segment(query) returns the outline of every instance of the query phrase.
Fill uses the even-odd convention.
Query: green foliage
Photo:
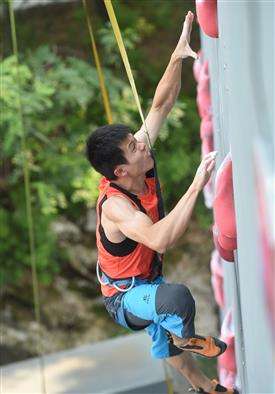
[[[2,85],[0,130],[3,142],[1,149],[4,164],[0,170],[1,209],[0,256],[3,276],[1,280],[5,284],[16,282],[30,272],[28,236],[23,178],[23,158],[26,154],[30,170],[37,264],[40,282],[48,283],[59,269],[60,262],[64,261],[64,251],[59,250],[50,225],[61,214],[75,220],[84,214],[87,206],[93,207],[97,197],[97,184],[100,176],[91,168],[84,155],[85,143],[88,134],[97,127],[106,123],[96,70],[86,62],[73,57],[60,57],[46,46],[39,46],[36,50],[22,54],[18,69],[13,56],[5,58],[1,64],[1,81]],[[124,2],[116,1],[113,6],[119,7],[119,20],[123,37],[137,83],[143,109],[148,110],[156,84],[165,68],[166,59],[161,55],[172,52],[167,45],[159,45],[159,40],[171,42],[175,39],[175,20],[183,19],[179,12],[183,3],[177,0],[172,4],[158,0],[150,2],[142,2],[142,7],[135,1]],[[156,148],[160,176],[167,208],[171,209],[189,185],[199,162],[198,120],[194,99],[180,98],[162,129]],[[125,73],[109,23],[98,31],[105,77],[111,104],[114,121],[127,124],[135,131],[140,127],[140,120]],[[65,28],[74,43],[77,30],[83,37],[83,12],[79,9],[74,16],[74,24]],[[23,153],[21,139],[23,131],[20,125],[19,110],[19,96],[22,104],[27,151]],[[20,37],[31,37],[33,33],[28,30],[28,24],[19,25]],[[205,212],[201,203],[198,212],[199,218],[204,218]],[[40,41],[44,42],[49,38],[40,36]],[[87,43],[87,35],[85,30],[85,46]],[[103,25],[97,20],[97,25]]]
[[[196,168],[200,160],[199,145],[199,140],[197,134],[198,126],[199,128],[196,112],[195,103],[185,98],[184,102],[180,101],[173,109],[166,122],[156,146],[158,161],[159,172],[167,206],[170,210],[180,196],[184,193],[192,181]]]
[[[100,36],[100,41],[105,51],[105,64],[114,65],[120,65],[120,54],[117,48],[117,43],[113,31],[112,27],[110,22],[107,22],[103,28],[101,28],[99,32]],[[123,32],[123,39],[126,51],[134,49],[136,44],[141,40],[140,36],[135,29],[128,27]]]
[[[2,75],[2,93],[1,99],[2,113],[0,128],[3,139],[2,154],[7,170],[0,176],[4,178],[3,191],[1,198],[1,216],[2,222],[0,258],[3,262],[4,284],[16,281],[28,272],[29,262],[28,230],[25,209],[25,199],[23,179],[23,155],[26,155],[30,171],[33,214],[34,218],[37,265],[40,279],[46,283],[57,270],[59,252],[53,235],[50,230],[50,224],[61,213],[76,218],[84,211],[86,206],[94,206],[97,196],[97,186],[99,175],[90,166],[84,155],[86,138],[90,131],[102,123],[104,118],[96,70],[85,62],[74,58],[62,59],[46,47],[41,47],[35,52],[27,55],[18,67],[13,56],[7,58],[1,63]],[[108,85],[112,79],[111,93],[117,100],[114,110],[115,117],[123,112],[123,97],[129,94],[129,89],[125,84],[114,77],[111,72],[105,72]],[[24,128],[21,127],[19,113],[21,99],[24,124]],[[25,153],[22,149],[22,133],[25,134],[27,148]],[[128,106],[131,113],[134,108],[133,100]]]

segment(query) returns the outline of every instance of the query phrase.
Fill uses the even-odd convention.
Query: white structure
[[[264,281],[264,263],[261,247],[258,188],[262,190],[265,209],[266,229],[269,235],[271,243],[275,244],[274,228],[275,210],[274,121],[274,1],[218,1],[218,15],[219,39],[207,38],[202,32],[202,46],[205,56],[209,63],[213,117],[214,116],[215,148],[219,153],[219,163],[230,149],[232,155],[234,192],[237,227],[238,248],[234,264],[225,263],[226,308],[233,307],[236,333],[236,342],[238,373],[242,393],[275,393],[274,378],[275,374],[270,311],[267,307],[266,294],[266,285]],[[275,266],[273,260],[273,280]]]
[[[162,362],[153,360],[150,355],[150,337],[145,333],[138,333],[104,341],[44,356],[45,364],[44,373],[46,389],[46,394],[102,394],[127,393],[143,394],[147,392],[159,394],[165,394],[167,390]],[[9,365],[1,368],[1,394],[42,394],[41,385],[42,376],[40,371],[38,357]]]

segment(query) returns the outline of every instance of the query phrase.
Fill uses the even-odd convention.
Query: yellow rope
[[[107,121],[109,124],[113,123],[112,116],[112,114],[105,82],[99,56],[97,49],[92,27],[91,20],[89,16],[86,0],[82,0],[83,5],[86,16],[86,19],[90,38],[92,46],[92,49],[98,75],[101,93],[104,107],[106,115]]]
[[[141,119],[144,126],[145,131],[150,149],[152,149],[152,145],[151,143],[149,134],[146,125],[140,102],[135,83],[133,76],[128,58],[119,27],[114,11],[111,0],[104,0],[104,1],[109,17],[114,33],[120,52],[126,71],[132,90]]]
[[[104,1],[109,17],[117,42],[120,52],[126,71],[132,90],[136,103],[145,131],[148,141],[148,145],[152,151],[152,146],[149,134],[144,117],[141,106],[135,83],[133,75],[131,69],[127,54],[123,41],[120,30],[114,11],[111,0],[104,0]],[[169,374],[166,364],[164,360],[164,367],[165,377],[167,388],[167,394],[173,394],[174,392],[173,381]]]
[[[12,39],[13,51],[16,62],[17,81],[19,89],[18,90],[17,102],[19,125],[21,133],[21,148],[23,156],[23,167],[24,181],[26,205],[26,209],[28,228],[30,255],[32,274],[33,293],[35,318],[38,326],[38,330],[37,351],[39,356],[40,376],[42,377],[41,382],[41,389],[44,394],[46,394],[46,385],[44,371],[44,360],[42,352],[41,329],[40,303],[36,264],[36,257],[34,235],[34,231],[32,211],[31,200],[30,175],[27,154],[27,147],[24,127],[22,103],[20,92],[21,84],[19,69],[18,54],[15,19],[13,8],[13,0],[8,0]]]

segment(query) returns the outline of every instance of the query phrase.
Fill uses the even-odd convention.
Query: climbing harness
[[[137,284],[152,282],[159,276],[162,275],[162,265],[163,255],[154,251],[147,266],[146,254],[143,259],[143,269],[148,270],[144,267],[150,267],[150,271],[146,277],[146,279],[141,279],[139,274],[135,273],[136,276],[131,276],[132,272],[131,269],[127,277],[119,277],[113,278],[103,270],[100,265],[100,257],[97,263],[97,276],[101,285],[107,285],[115,288],[117,291],[126,292],[133,288]],[[114,256],[121,256],[121,258],[125,258],[135,251],[135,249],[138,243],[126,237],[122,244],[112,244],[107,238],[101,223],[102,207],[108,196],[107,188],[103,193],[103,198],[99,197],[98,208],[98,231],[97,235],[100,239],[104,251],[106,251]],[[156,173],[156,165],[154,161],[154,171],[150,170],[146,175],[146,179],[153,179],[154,190],[157,197],[157,202],[156,204],[158,220],[161,220],[165,215],[159,182],[155,175]],[[139,210],[145,214],[148,214],[141,200],[135,195],[112,182],[106,187],[111,189],[111,196],[114,188],[116,193],[118,191],[123,195],[127,197]],[[124,268],[124,273],[128,271]]]
[[[159,253],[155,252],[152,260],[151,267],[152,268],[150,277],[146,279],[142,279],[139,277],[132,276],[132,277],[114,279],[101,270],[99,259],[97,260],[96,267],[96,272],[98,280],[101,285],[106,285],[114,287],[117,291],[125,293],[133,288],[137,284],[152,282],[158,277],[162,274],[162,257]]]
[[[96,268],[97,278],[101,285],[110,285],[120,292],[126,292],[130,290],[134,287],[135,283],[135,278],[134,276],[130,278],[120,279],[113,279],[106,275],[100,268],[99,260],[98,262],[97,260]],[[119,286],[128,286],[129,282],[129,280],[131,281],[129,287],[128,287],[123,288]]]

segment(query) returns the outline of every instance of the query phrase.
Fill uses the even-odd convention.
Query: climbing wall
[[[211,264],[213,283],[216,300],[220,307],[221,321],[224,321],[222,335],[228,340],[230,352],[225,360],[220,361],[220,378],[234,383],[240,388],[242,393],[275,393],[275,369],[272,357],[275,340],[273,335],[274,331],[274,280],[275,270],[274,253],[275,237],[274,233],[275,191],[274,148],[274,22],[274,3],[270,1],[237,1],[231,2],[217,1],[217,38],[209,35],[209,13],[204,20],[203,10],[199,18],[201,29],[202,53],[202,63],[208,61],[209,86],[211,106],[208,110],[212,118],[214,146],[218,152],[216,178],[212,182],[210,204],[208,191],[207,207],[213,208],[214,220],[217,224],[216,235],[216,251]],[[231,160],[231,168],[226,169],[226,160]]]

